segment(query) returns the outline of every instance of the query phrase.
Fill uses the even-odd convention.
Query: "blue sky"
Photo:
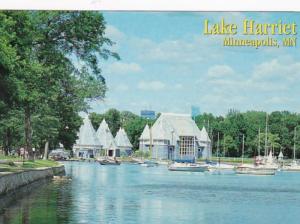
[[[300,21],[300,13],[228,13],[162,12],[105,12],[104,16],[107,23],[106,35],[117,43],[112,49],[120,53],[121,61],[109,60],[102,63],[103,73],[109,90],[104,101],[98,101],[91,104],[93,111],[103,112],[110,108],[116,108],[120,110],[127,110],[139,114],[140,110],[151,109],[161,112],[190,113],[192,104],[200,107],[201,112],[210,112],[216,115],[224,115],[231,107],[241,111],[256,110],[272,111],[277,110],[289,110],[295,112],[300,112],[300,71],[299,48],[272,48],[264,47],[259,49],[243,47],[222,47],[224,36],[203,36],[203,28],[204,20],[208,19],[212,22],[219,22],[223,17],[227,23],[237,23],[240,28],[244,18],[253,19],[257,22],[264,23],[271,23],[276,22],[280,19],[284,22],[295,22]]]

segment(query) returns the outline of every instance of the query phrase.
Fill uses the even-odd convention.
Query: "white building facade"
[[[109,128],[107,123],[106,123],[105,119],[103,119],[96,133],[96,135],[102,144],[102,149],[101,156],[116,157],[120,157],[120,149],[118,148],[114,138]]]
[[[150,126],[146,125],[139,139],[139,146],[141,151],[146,152],[150,152],[152,159],[166,160],[193,161],[198,158],[210,159],[211,155],[211,141],[205,129],[200,130],[190,115],[184,114],[162,113],[151,128]]]
[[[127,135],[126,131],[122,128],[120,128],[115,137],[115,141],[118,148],[119,150],[120,148],[120,155],[123,156],[131,156],[132,154],[132,145]]]
[[[91,123],[90,119],[86,116],[83,121],[83,123],[80,128],[78,134],[78,138],[75,145],[73,147],[73,156],[77,158],[94,158],[99,156],[102,148],[102,145],[99,139],[97,138],[96,133]]]

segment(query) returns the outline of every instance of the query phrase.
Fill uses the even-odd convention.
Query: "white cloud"
[[[209,68],[207,73],[208,77],[215,78],[225,78],[234,74],[234,71],[230,66],[226,65],[215,65]]]
[[[163,82],[159,81],[142,81],[138,83],[138,88],[142,90],[152,90],[156,91],[164,89],[166,86]]]
[[[284,63],[277,59],[275,59],[262,63],[258,65],[254,68],[253,79],[256,80],[269,80],[280,79],[290,81],[294,81],[299,80],[300,72],[300,62],[290,62],[288,63],[284,62]]]
[[[106,72],[110,74],[122,74],[137,73],[142,71],[142,69],[139,64],[135,63],[128,63],[122,62],[116,61],[118,62],[114,62],[109,65],[108,66]]]
[[[105,30],[106,36],[112,40],[113,41],[119,42],[119,41],[123,40],[126,36],[125,34],[115,27],[111,25],[107,25]]]
[[[278,94],[278,91],[289,91],[293,86],[299,82],[300,78],[300,62],[295,61],[291,60],[285,61],[287,60],[271,59],[273,60],[266,61],[254,66],[251,76],[247,81],[247,86],[253,90],[268,92],[274,92],[274,94]]]

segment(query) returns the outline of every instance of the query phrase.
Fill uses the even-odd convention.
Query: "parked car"
[[[56,149],[52,150],[49,154],[49,158],[56,160],[65,160],[70,158],[70,152],[67,151],[63,149]]]

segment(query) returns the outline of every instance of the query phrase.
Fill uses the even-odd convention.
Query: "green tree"
[[[33,155],[32,150],[32,115],[37,113],[39,106],[49,102],[54,101],[60,98],[66,98],[59,109],[66,109],[65,103],[75,103],[74,112],[88,109],[88,105],[86,99],[100,99],[104,97],[106,90],[105,81],[101,74],[100,60],[112,57],[119,59],[118,55],[107,48],[114,43],[105,36],[105,22],[103,17],[100,13],[94,12],[29,12],[21,11],[19,12],[2,12],[0,16],[1,28],[7,36],[4,35],[3,43],[0,47],[0,54],[7,55],[1,65],[2,72],[5,73],[3,80],[5,87],[1,92],[1,99],[9,102],[8,98],[13,98],[13,102],[19,109],[24,111],[25,143],[31,159]],[[75,94],[71,96],[62,95],[68,87],[69,93]],[[76,65],[76,60],[80,61],[80,66]]]
[[[114,137],[121,126],[121,116],[119,111],[115,109],[109,109],[105,114],[104,116],[108,125],[109,126],[111,131],[113,135]]]

